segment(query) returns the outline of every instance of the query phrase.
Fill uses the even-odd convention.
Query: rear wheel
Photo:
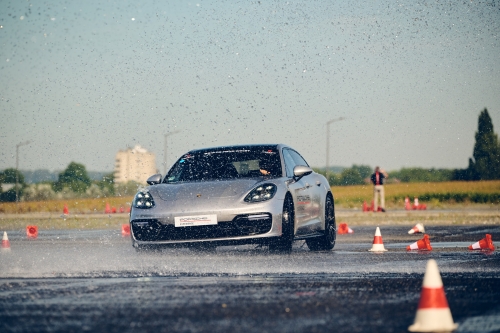
[[[336,241],[336,225],[335,218],[334,205],[332,197],[328,195],[325,201],[325,216],[324,214],[325,222],[325,226],[324,235],[316,238],[306,239],[307,247],[312,251],[327,251],[331,250],[334,246]]]
[[[294,208],[293,201],[290,195],[287,195],[284,201],[282,217],[282,236],[275,241],[269,244],[270,251],[277,252],[291,252],[294,236]]]

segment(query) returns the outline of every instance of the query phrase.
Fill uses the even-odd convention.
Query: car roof
[[[247,149],[256,150],[263,149],[261,150],[272,149],[276,149],[280,150],[282,148],[287,146],[283,144],[248,144],[244,145],[240,145],[224,146],[205,148],[198,149],[192,150],[187,153],[192,154],[197,154],[207,152],[223,150],[238,150]]]

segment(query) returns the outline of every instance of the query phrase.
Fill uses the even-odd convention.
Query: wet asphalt
[[[0,332],[396,332],[405,332],[414,319],[427,259],[435,259],[440,269],[449,305],[454,319],[459,325],[458,332],[500,332],[500,256],[497,252],[468,251],[467,246],[483,238],[486,233],[491,234],[494,242],[500,239],[500,226],[427,226],[433,250],[408,252],[405,248],[423,235],[407,235],[408,227],[396,226],[380,227],[387,253],[369,253],[375,227],[356,227],[353,234],[339,236],[332,252],[310,252],[302,242],[296,242],[291,254],[270,253],[264,246],[221,247],[211,252],[198,252],[183,248],[169,248],[153,253],[135,253],[129,238],[121,236],[120,231],[99,230],[89,231],[68,230],[40,232],[38,239],[29,241],[21,231],[10,231],[11,251],[0,253]]]

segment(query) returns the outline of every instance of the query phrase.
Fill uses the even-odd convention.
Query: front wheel
[[[311,251],[327,251],[331,250],[334,246],[336,241],[336,225],[335,218],[334,205],[332,197],[328,195],[325,201],[325,213],[324,217],[325,221],[325,226],[324,235],[319,237],[310,239],[306,239],[306,243],[308,247]]]
[[[282,216],[282,236],[277,239],[269,244],[269,250],[273,252],[291,252],[294,236],[294,208],[293,201],[290,195],[286,195],[284,202]]]

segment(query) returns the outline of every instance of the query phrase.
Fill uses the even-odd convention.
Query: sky
[[[113,171],[116,152],[139,144],[156,155],[157,167],[163,174],[164,134],[177,132],[168,136],[167,165],[171,165],[182,154],[191,149],[224,145],[256,143],[282,143],[290,145],[302,154],[311,166],[324,168],[326,161],[327,121],[341,117],[346,119],[330,124],[330,165],[347,166],[362,164],[394,171],[404,167],[445,168],[466,168],[472,153],[479,112],[487,107],[496,133],[500,130],[500,1],[494,1],[265,1],[93,1],[0,1],[0,170],[16,166],[16,144],[27,141],[32,143],[19,147],[19,169],[24,170],[46,169],[63,171],[71,161],[84,164],[89,171]]]

